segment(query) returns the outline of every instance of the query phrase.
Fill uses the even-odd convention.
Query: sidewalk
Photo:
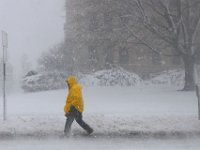
[[[136,116],[124,116],[124,117],[117,115],[106,115],[98,114],[94,115],[88,115],[83,119],[95,129],[91,137],[100,138],[107,138],[111,137],[116,138],[120,137],[123,138],[181,138],[200,137],[200,121],[194,116],[181,117],[179,116],[172,116],[158,117],[154,116],[141,118]],[[0,120],[0,139],[25,138],[58,138],[63,137],[63,132],[65,121],[65,117],[55,116],[25,116],[21,117],[17,117],[9,118],[9,120],[4,122]],[[72,137],[79,137],[86,135],[84,131],[74,122],[72,129]]]

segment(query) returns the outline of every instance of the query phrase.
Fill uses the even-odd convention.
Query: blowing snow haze
[[[43,51],[47,50],[51,47],[63,40],[64,34],[63,35],[64,14],[65,10],[64,5],[64,0],[5,0],[0,0],[0,30],[5,30],[8,34],[8,51],[9,61],[12,65],[15,73],[19,73],[21,68],[22,56],[26,55],[28,59],[33,63],[35,63],[37,59]],[[0,46],[0,53],[2,57],[2,43]]]

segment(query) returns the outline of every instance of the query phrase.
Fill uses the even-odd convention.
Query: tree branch
[[[126,24],[124,24],[129,31],[133,36],[135,38],[140,42],[137,44],[141,44],[145,46],[151,50],[151,51],[161,55],[162,54],[164,56],[180,56],[181,54],[180,53],[172,55],[173,54],[166,54],[162,53],[154,48],[149,44],[143,40],[138,37],[134,32],[134,31],[130,29],[130,27]]]

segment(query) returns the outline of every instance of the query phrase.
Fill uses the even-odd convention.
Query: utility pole
[[[196,93],[198,100],[198,118],[200,121],[200,92],[199,94],[200,91],[198,83],[196,86]]]
[[[2,87],[3,97],[3,119],[5,122],[6,118],[6,66],[7,56],[8,40],[8,34],[4,31],[2,31],[2,37],[3,53],[3,61],[2,59],[3,63],[3,79],[2,77],[3,83]]]

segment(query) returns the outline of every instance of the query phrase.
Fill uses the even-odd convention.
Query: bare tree
[[[196,55],[200,53],[198,40],[200,35],[200,1],[198,0],[136,0],[134,1],[126,0],[126,5],[133,6],[137,6],[144,29],[149,33],[155,36],[156,40],[161,40],[165,45],[169,46],[172,50],[172,55],[176,55],[181,57],[183,61],[185,69],[185,85],[183,90],[193,90],[195,86],[194,79],[194,67]],[[133,31],[130,27],[126,25],[127,28],[131,31],[135,38],[152,50],[157,53],[162,53],[149,44],[144,41],[137,35]]]
[[[71,64],[72,56],[70,52],[66,50],[66,45],[62,43],[60,44],[58,44],[51,48],[47,51],[42,54],[38,60],[39,69],[42,71],[59,71],[63,72],[68,71],[68,73],[71,67]]]

